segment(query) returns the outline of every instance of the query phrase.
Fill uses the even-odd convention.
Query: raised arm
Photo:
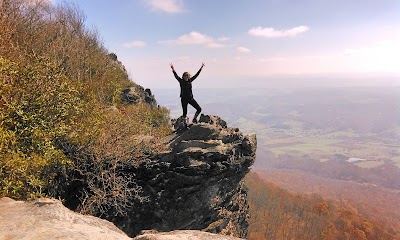
[[[172,63],[171,62],[170,66],[176,79],[176,80],[181,81],[183,80],[177,75],[177,74]]]
[[[205,65],[203,62],[200,68],[196,74],[188,80],[191,82],[194,81],[199,75],[202,69]]]

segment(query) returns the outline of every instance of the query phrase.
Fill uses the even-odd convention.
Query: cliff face
[[[180,229],[189,229],[204,230],[209,232],[240,237],[246,237],[249,217],[249,209],[246,198],[248,192],[241,181],[255,160],[256,142],[255,134],[244,136],[238,129],[227,127],[225,122],[218,117],[202,115],[198,124],[182,129],[170,136],[168,144],[170,151],[151,156],[147,161],[134,170],[138,185],[140,185],[145,195],[149,196],[148,201],[141,204],[134,204],[125,217],[109,219],[131,236],[137,235],[141,230],[150,229],[161,231],[168,231]]]

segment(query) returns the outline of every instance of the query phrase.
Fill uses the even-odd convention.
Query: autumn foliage
[[[296,194],[275,186],[273,183],[267,182],[262,179],[255,173],[250,173],[246,178],[246,184],[249,188],[249,201],[251,214],[249,231],[250,233],[249,239],[259,240],[266,239],[294,239],[298,240],[307,239],[321,239],[334,240],[338,239],[359,240],[375,239],[377,240],[396,239],[396,233],[377,222],[366,218],[358,214],[357,210],[347,202],[331,201],[326,200],[316,195],[308,195]]]
[[[103,46],[95,30],[88,29],[85,25],[85,16],[75,5],[65,3],[56,5],[48,1],[32,0],[0,0],[0,196],[8,196],[17,199],[26,199],[42,196],[61,198],[66,195],[65,188],[72,179],[85,183],[89,187],[81,193],[80,210],[100,214],[108,208],[119,207],[119,211],[123,212],[124,204],[131,195],[135,198],[144,199],[139,188],[129,182],[123,181],[122,176],[115,175],[113,171],[123,164],[130,164],[134,167],[146,154],[163,150],[162,138],[171,131],[168,125],[168,110],[143,104],[127,105],[121,101],[121,92],[124,88],[137,86],[129,78],[122,64],[118,62],[116,55],[108,52]],[[98,202],[104,203],[99,207]]]

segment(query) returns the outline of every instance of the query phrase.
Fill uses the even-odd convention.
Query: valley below
[[[316,195],[339,202],[344,206],[355,209],[358,213],[368,218],[377,220],[395,232],[400,232],[400,154],[400,87],[337,87],[309,86],[286,88],[268,87],[253,89],[195,89],[195,97],[202,107],[205,114],[219,115],[231,126],[239,127],[244,133],[256,132],[258,144],[256,161],[252,169],[261,178],[291,192],[308,195]],[[169,108],[171,117],[177,118],[181,113],[178,91],[173,89],[163,90],[154,90],[158,103]],[[194,112],[189,106],[189,116]]]

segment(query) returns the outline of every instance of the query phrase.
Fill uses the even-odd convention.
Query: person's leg
[[[197,118],[200,113],[202,109],[201,108],[195,99],[191,98],[193,99],[191,99],[187,102],[196,109],[196,112],[193,119],[193,123],[197,123]]]
[[[185,119],[187,114],[187,109],[188,101],[186,99],[182,98],[181,97],[181,102],[183,113],[182,117],[183,116]]]

